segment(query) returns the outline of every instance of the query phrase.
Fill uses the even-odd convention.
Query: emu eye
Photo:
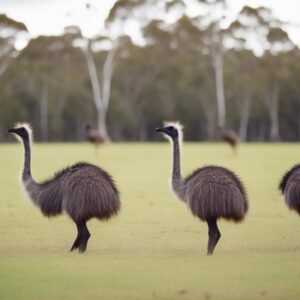
[[[173,126],[169,126],[168,129],[172,131],[176,130],[175,129]]]

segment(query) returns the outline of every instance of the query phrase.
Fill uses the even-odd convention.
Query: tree
[[[0,49],[1,47],[0,56],[0,78],[12,62],[16,58],[18,51],[16,48],[16,44],[21,38],[24,44],[28,38],[26,33],[28,32],[26,27],[23,23],[15,21],[16,20],[11,19],[4,14],[0,14]]]
[[[101,135],[105,140],[109,141],[110,139],[107,128],[107,114],[110,100],[111,88],[111,84],[113,73],[115,67],[116,59],[117,54],[121,47],[122,43],[122,39],[118,39],[112,43],[111,47],[108,52],[106,56],[105,60],[103,64],[102,75],[102,79],[99,78],[95,61],[94,56],[93,44],[98,42],[98,38],[94,39],[88,39],[84,51],[85,56],[88,69],[89,76],[92,88],[94,101],[97,112],[97,126],[98,130]]]
[[[29,120],[36,125],[38,138],[44,141],[49,140],[49,123],[53,122],[52,130],[56,130],[61,131],[63,123],[61,116],[63,112],[68,92],[76,87],[77,77],[83,73],[76,70],[81,57],[84,63],[82,56],[78,49],[74,48],[68,34],[59,36],[41,36],[31,40],[27,46],[20,54],[14,64],[12,64],[7,75],[12,79],[10,85],[20,85],[25,91],[25,92],[36,104],[31,112],[31,116]],[[24,104],[20,98],[19,108],[21,108]],[[77,75],[69,78],[72,73]],[[71,62],[77,61],[76,65]],[[74,68],[71,72],[70,68]],[[71,105],[69,109],[73,109]]]
[[[229,101],[231,98],[235,104],[234,109],[238,111],[238,115],[236,116],[239,120],[239,130],[238,130],[240,139],[244,141],[247,140],[247,133],[251,109],[255,97],[257,93],[257,76],[259,64],[259,59],[253,53],[253,52],[246,49],[234,49],[227,51],[225,58],[225,81],[227,88],[226,94]]]
[[[111,98],[111,88],[112,78],[118,55],[121,49],[124,40],[122,37],[118,38],[111,38],[105,33],[92,37],[87,37],[83,36],[80,29],[73,26],[66,29],[74,36],[74,46],[80,46],[84,55],[86,63],[93,95],[93,98],[97,114],[97,129],[104,140],[109,141],[111,140],[107,127],[107,115]],[[100,73],[96,62],[95,57],[99,52],[103,52],[106,51],[106,56],[103,62]],[[87,15],[91,12],[92,6],[87,3],[86,8]]]
[[[133,5],[130,10],[118,8],[118,18],[111,23],[124,29],[130,15],[141,24],[140,42],[124,36],[124,32],[113,37],[107,32],[102,36],[90,38],[83,37],[79,29],[75,27],[66,28],[65,32],[58,36],[43,36],[33,39],[10,64],[0,81],[0,140],[6,139],[5,129],[17,120],[29,120],[36,129],[36,139],[41,140],[76,140],[84,138],[84,125],[92,120],[96,120],[104,109],[96,110],[87,60],[88,44],[91,50],[90,71],[94,68],[95,77],[99,85],[98,94],[103,98],[105,72],[110,86],[105,118],[110,136],[115,140],[152,140],[158,138],[153,129],[163,120],[181,120],[185,125],[185,135],[188,140],[214,139],[218,115],[216,100],[215,70],[213,66],[211,53],[212,19],[205,15],[194,17],[184,14],[185,9],[176,1],[158,1],[148,0],[130,1],[126,0],[121,5]],[[298,140],[300,135],[299,109],[300,51],[290,43],[280,24],[271,18],[267,10],[245,9],[231,25],[220,23],[220,33],[222,37],[222,57],[226,104],[226,115],[229,127],[239,128],[241,137],[248,140],[257,140],[276,139],[274,132],[280,132],[280,137],[285,140]],[[104,68],[113,44],[120,37],[121,46],[113,56],[109,64],[113,67],[104,72]],[[140,20],[145,13],[143,3],[148,5],[147,18]],[[114,78],[109,70],[114,70]],[[212,6],[204,4],[207,9]]]
[[[203,21],[208,22],[205,29],[206,35],[204,38],[204,42],[208,48],[208,50],[211,56],[212,65],[214,69],[215,79],[215,86],[217,102],[218,114],[218,125],[222,127],[226,124],[226,107],[224,87],[223,65],[224,39],[224,35],[226,31],[221,27],[221,23],[225,17],[226,0],[199,0],[200,3],[204,4],[209,6],[209,12],[207,18],[199,18],[199,26],[203,26]]]
[[[233,29],[238,36],[245,41],[245,45],[255,51],[258,55],[262,55],[261,60],[261,73],[260,82],[264,91],[261,96],[261,99],[269,116],[270,122],[270,140],[274,141],[280,139],[279,132],[279,102],[281,86],[281,81],[286,79],[289,74],[284,61],[285,53],[293,50],[295,46],[289,38],[287,33],[282,28],[283,23],[273,15],[271,10],[265,7],[252,8],[252,7],[245,6],[239,14],[238,19]],[[251,43],[247,40],[246,36],[251,37]]]
[[[226,0],[194,0],[193,4],[205,6],[207,10],[206,16],[200,16],[191,19],[194,27],[198,29],[198,37],[196,43],[200,45],[198,54],[199,58],[205,53],[209,53],[214,71],[215,83],[215,91],[217,100],[218,116],[218,121],[219,125],[224,126],[226,117],[226,111],[224,85],[223,70],[224,35],[227,33],[222,27],[225,16]],[[142,0],[129,1],[123,0],[118,0],[115,4],[111,11],[109,18],[110,22],[118,20],[124,22],[131,17],[135,18],[142,28],[146,27],[151,21],[145,17],[144,11],[152,12],[154,20],[172,20],[164,23],[174,23],[183,17],[187,18],[186,1],[164,1]]]

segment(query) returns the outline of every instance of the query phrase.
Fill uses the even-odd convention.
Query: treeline
[[[151,21],[142,29],[146,43],[142,46],[137,45],[128,37],[123,37],[114,61],[109,104],[106,118],[109,135],[113,141],[134,140],[156,140],[157,136],[154,129],[164,120],[179,120],[185,125],[185,139],[197,141],[218,139],[218,115],[215,62],[211,57],[211,51],[215,50],[208,47],[207,40],[211,33],[211,28],[199,28],[191,18],[182,15],[175,23],[162,25],[162,21]],[[74,42],[75,31],[69,29],[59,36],[42,36],[30,40],[27,46],[16,54],[15,48],[13,57],[0,78],[0,141],[8,140],[7,130],[16,120],[29,121],[35,129],[35,139],[46,141],[75,141],[84,139],[85,125],[88,123],[97,128],[97,112],[93,98],[95,99],[85,53]],[[255,141],[275,140],[296,141],[300,139],[300,50],[294,45],[285,48],[288,37],[284,31],[272,31],[270,26],[270,40],[273,44],[258,56],[239,40],[239,46],[225,47],[225,34],[233,36],[232,32],[240,25],[235,22],[226,32],[222,32],[222,70],[226,104],[226,126],[236,130],[244,140]],[[109,51],[93,51],[93,56],[99,81],[104,75],[104,67]],[[272,51],[276,45],[279,51]]]

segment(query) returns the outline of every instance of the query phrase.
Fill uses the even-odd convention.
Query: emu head
[[[169,139],[173,140],[178,139],[181,141],[182,139],[182,125],[178,122],[164,122],[164,126],[162,127],[156,128],[156,131],[159,132],[163,133],[163,135]]]
[[[8,131],[9,133],[13,133],[17,136],[16,137],[22,140],[27,139],[31,139],[32,135],[32,131],[30,125],[27,123],[17,123],[14,128],[9,129]]]

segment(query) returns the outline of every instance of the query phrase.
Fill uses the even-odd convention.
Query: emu
[[[99,167],[91,164],[81,162],[77,163],[58,172],[51,178],[39,183],[34,180],[31,174],[31,129],[29,125],[25,123],[18,123],[15,127],[8,130],[8,132],[13,133],[23,142],[25,153],[24,167],[22,173],[22,182],[27,194],[34,204],[39,207],[43,215],[50,217],[56,216],[66,212],[72,220],[76,223],[77,229],[77,236],[70,250],[71,251],[78,249],[79,252],[85,252],[90,235],[86,223],[92,218],[96,218],[100,220],[107,220],[118,213],[120,206],[119,193],[110,175]]]
[[[86,140],[92,143],[96,146],[99,144],[108,142],[109,140],[101,135],[97,130],[93,129],[91,129],[91,127],[88,123],[86,126]]]
[[[235,131],[228,129],[223,128],[225,127],[219,126],[218,126],[222,140],[229,144],[232,148],[234,153],[236,154],[237,148],[239,141],[239,137]]]
[[[284,175],[280,183],[279,188],[284,195],[285,200],[286,204],[290,209],[296,211],[300,216],[300,164],[297,164]]]
[[[206,222],[208,226],[208,235],[209,237],[207,249],[207,254],[212,255],[221,235],[217,225],[218,218],[222,218],[236,222],[242,221],[248,209],[248,205],[247,196],[243,184],[233,172],[225,168],[217,166],[208,166],[197,169],[190,175],[183,179],[181,175],[180,154],[180,146],[182,138],[182,127],[179,122],[165,122],[163,127],[156,128],[156,131],[164,134],[173,144],[173,167],[171,184],[175,195],[186,204],[194,216]]]

